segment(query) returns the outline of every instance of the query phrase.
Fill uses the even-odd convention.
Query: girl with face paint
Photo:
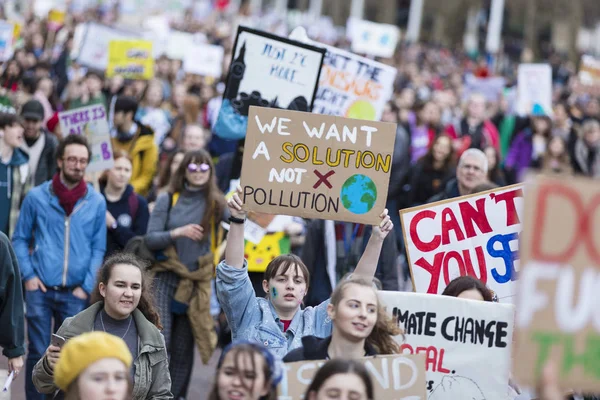
[[[244,257],[244,224],[246,213],[242,210],[241,187],[237,191],[228,202],[231,223],[224,260],[217,266],[217,295],[227,317],[232,333],[233,340],[248,340],[262,343],[281,358],[290,351],[302,345],[301,338],[305,336],[327,337],[331,335],[331,319],[327,312],[329,299],[316,307],[301,308],[310,281],[309,272],[299,257],[289,254],[276,257],[267,266],[263,283],[266,298],[256,298],[248,275],[247,263]],[[373,233],[353,275],[369,280],[373,279],[384,239],[394,227],[386,210],[381,215],[381,223],[373,228]]]
[[[341,281],[336,287],[331,297],[331,302],[328,306],[327,310],[329,318],[333,321],[332,335],[324,339],[313,336],[306,336],[302,338],[303,347],[293,350],[284,357],[284,362],[292,362],[310,360],[319,360],[340,358],[353,359],[382,354],[394,354],[399,352],[399,347],[393,337],[403,333],[386,313],[377,296],[377,288],[374,282],[350,275]]]

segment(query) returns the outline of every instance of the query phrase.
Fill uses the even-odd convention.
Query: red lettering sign
[[[535,213],[533,225],[532,250],[532,258],[536,260],[559,263],[568,263],[573,257],[581,244],[584,245],[591,259],[600,260],[600,254],[594,242],[593,222],[595,214],[600,204],[600,193],[594,196],[586,206],[583,201],[578,192],[566,186],[553,183],[540,187],[538,197],[538,206]],[[552,253],[542,249],[543,236],[546,232],[546,221],[552,217],[547,210],[550,198],[562,198],[569,201],[573,209],[576,213],[576,228],[574,236],[563,240],[569,244],[566,250],[561,253]]]

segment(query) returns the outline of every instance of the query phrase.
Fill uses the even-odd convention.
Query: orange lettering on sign
[[[324,79],[322,79],[320,84],[325,84],[338,90],[355,95],[355,96],[372,100],[376,100],[379,98],[382,85],[371,80],[357,79],[348,71],[341,71],[333,69],[329,66],[323,66]]]

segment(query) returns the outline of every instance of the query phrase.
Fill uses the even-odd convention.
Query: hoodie
[[[27,179],[29,175],[28,155],[23,150],[16,148],[10,160],[7,165],[0,161],[0,230],[8,236],[14,231],[14,228],[22,200],[25,194]]]

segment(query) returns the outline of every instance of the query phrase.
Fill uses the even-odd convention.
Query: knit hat
[[[102,332],[97,331],[82,334],[72,338],[67,341],[61,351],[59,359],[54,370],[54,377],[55,383],[59,389],[66,392],[70,385],[79,375],[83,371],[89,366],[99,360],[107,358],[115,358],[123,362],[130,369],[132,362],[132,356],[126,344],[121,338]]]
[[[47,122],[46,124],[47,128],[50,132],[54,132],[54,131],[56,127],[59,123],[59,113],[57,112],[55,112],[52,116]]]

